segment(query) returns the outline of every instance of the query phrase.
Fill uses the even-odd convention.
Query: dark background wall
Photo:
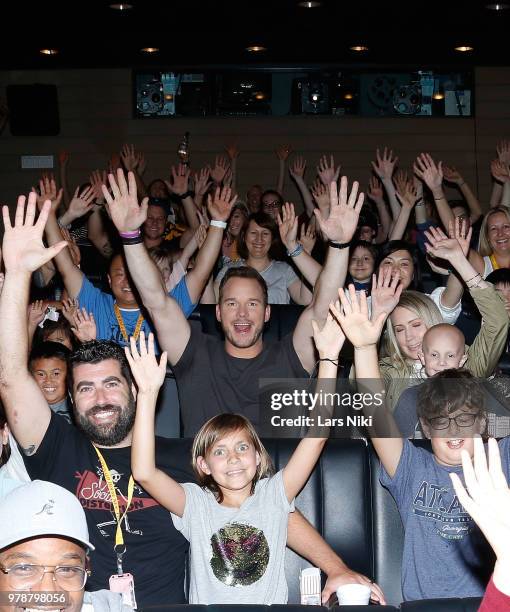
[[[302,116],[248,118],[132,119],[131,71],[125,70],[0,71],[0,90],[9,84],[53,83],[58,89],[61,131],[57,137],[14,137],[7,126],[0,138],[0,201],[13,204],[17,195],[35,184],[40,171],[21,169],[20,155],[57,155],[63,148],[71,154],[69,173],[71,187],[86,181],[90,170],[105,168],[109,155],[124,143],[131,143],[145,152],[148,165],[145,178],[168,177],[170,165],[176,161],[176,148],[185,131],[191,131],[191,157],[194,170],[211,161],[227,142],[236,142],[242,151],[238,161],[238,192],[243,195],[250,184],[257,182],[266,187],[274,186],[278,168],[274,150],[278,144],[288,143],[308,160],[307,181],[312,183],[319,155],[331,152],[342,165],[342,172],[366,185],[375,149],[385,145],[394,149],[400,157],[400,166],[409,167],[417,153],[423,151],[458,167],[479,195],[484,206],[488,201],[491,183],[488,164],[495,155],[496,141],[510,135],[510,68],[476,68],[476,118],[381,118]],[[287,174],[285,196],[298,202],[294,185]]]

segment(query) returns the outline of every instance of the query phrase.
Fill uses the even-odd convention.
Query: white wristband
[[[217,228],[226,229],[227,227],[227,223],[223,221],[213,220],[210,221],[210,226],[219,227]]]

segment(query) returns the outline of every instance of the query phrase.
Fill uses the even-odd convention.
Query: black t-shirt
[[[266,378],[308,378],[309,374],[304,369],[294,348],[292,333],[286,336],[281,341],[264,342],[263,350],[257,357],[247,359],[232,357],[225,350],[223,340],[218,337],[206,334],[192,325],[190,339],[178,363],[173,366],[173,371],[176,378],[185,437],[193,437],[207,420],[220,413],[239,413],[248,418],[257,429],[260,425],[259,414],[259,380]]]
[[[35,454],[24,459],[30,478],[54,482],[75,494],[85,511],[91,541],[96,550],[90,553],[92,574],[87,583],[87,590],[107,589],[110,575],[116,573],[116,556],[113,550],[115,542],[116,522],[109,492],[97,454],[89,439],[64,419],[52,414],[50,424],[42,442]],[[135,483],[131,505],[122,526],[126,550],[123,560],[123,569],[134,576],[136,597],[139,607],[158,604],[185,603],[184,586],[185,567],[188,542],[174,527],[170,514]],[[156,461],[158,466],[180,482],[194,481],[193,475],[188,471],[190,462],[190,442],[156,438]],[[117,492],[121,514],[124,512],[128,489],[131,447],[100,450],[111,473]]]

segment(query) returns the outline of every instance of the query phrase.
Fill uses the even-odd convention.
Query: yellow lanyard
[[[105,479],[107,484],[111,499],[117,523],[115,542],[115,547],[120,546],[125,546],[122,531],[121,525],[128,511],[128,509],[131,503],[134,491],[134,480],[132,475],[130,475],[128,486],[128,496],[125,510],[121,517],[118,498],[109,468],[106,463],[104,458],[98,448],[95,445],[94,447],[99,458]]]
[[[114,307],[114,311],[122,334],[126,342],[129,343],[129,338],[122,316],[121,312],[117,304],[115,302]],[[140,313],[133,333],[133,337],[136,341],[138,339],[144,319],[143,315]]]
[[[496,270],[500,268],[499,264],[497,262],[494,254],[490,255],[490,260],[492,264],[493,270]]]

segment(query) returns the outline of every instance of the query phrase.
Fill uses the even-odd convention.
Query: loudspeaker
[[[59,135],[60,129],[57,90],[55,85],[32,84],[34,85],[8,85],[6,91],[9,114],[10,132],[15,136],[50,136]]]

